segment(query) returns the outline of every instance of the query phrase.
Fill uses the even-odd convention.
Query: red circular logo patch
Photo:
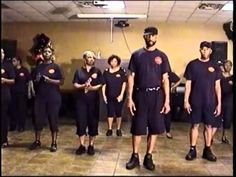
[[[210,72],[214,72],[216,70],[212,67],[208,67],[208,71]]]
[[[96,79],[98,75],[96,74],[98,73],[95,73],[90,76],[94,79]]]
[[[155,57],[155,59],[154,59],[156,64],[160,65],[162,62],[162,58],[158,56],[159,57]]]
[[[116,77],[121,77],[121,75],[120,74],[116,74]]]
[[[49,69],[48,73],[49,72],[51,74],[55,73],[55,70],[53,69]]]

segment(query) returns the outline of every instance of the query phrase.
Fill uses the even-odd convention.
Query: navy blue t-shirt
[[[121,66],[120,69],[117,71],[113,73],[111,73],[109,68],[106,69],[103,74],[104,82],[105,85],[106,83],[106,92],[105,92],[107,97],[110,98],[115,98],[119,96],[121,92],[123,83],[127,81],[126,72]]]
[[[221,82],[222,96],[222,100],[232,100],[233,98],[233,75],[229,77],[222,77]]]
[[[90,81],[91,86],[93,86],[97,85],[102,84],[104,83],[101,71],[97,68],[96,67],[92,67],[88,73],[85,67],[81,67],[81,68],[76,70],[74,75],[73,84],[76,83],[81,84],[85,84],[90,78],[91,82]],[[76,93],[77,97],[77,99],[88,99],[90,100],[97,99],[99,95],[98,92],[99,91],[90,91],[86,93],[84,89],[78,89]]]
[[[146,88],[161,87],[162,83],[162,75],[170,71],[170,67],[169,63],[168,58],[165,53],[157,49],[153,51],[149,51],[144,48],[142,48],[132,53],[128,68],[130,71],[135,73],[134,82],[134,87],[139,88]]]
[[[7,62],[9,61],[4,60],[1,64],[1,76],[2,78],[11,79],[15,79],[15,73],[12,63]],[[4,100],[6,99],[10,99],[10,90],[11,86],[8,84],[4,83],[2,84],[1,85],[1,99]]]
[[[31,76],[27,68],[23,67],[19,68],[15,68],[15,70],[14,68],[16,76],[15,80],[15,84],[13,85],[11,90],[13,94],[14,93],[27,94],[28,88],[28,83],[31,79]]]
[[[36,97],[47,100],[56,100],[60,99],[60,86],[58,85],[47,82],[45,82],[43,78],[41,78],[37,85],[37,92]],[[51,79],[60,80],[64,79],[60,68],[57,64],[53,63],[48,63],[50,64],[44,63],[43,63],[39,65],[35,68],[34,78],[35,81],[38,74],[47,76]]]
[[[219,66],[214,62],[215,61],[210,60],[207,62],[203,62],[198,59],[193,59],[195,60],[190,61],[187,66],[184,75],[185,79],[193,81],[191,83],[190,104],[191,104],[195,106],[214,106],[216,105],[216,101],[215,82],[223,77],[222,76]]]

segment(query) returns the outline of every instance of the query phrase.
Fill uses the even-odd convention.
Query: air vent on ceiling
[[[2,3],[1,4],[1,9],[9,9],[11,8],[6,5]]]
[[[219,10],[225,5],[221,4],[209,3],[201,3],[198,7],[198,9],[203,10]]]
[[[74,2],[78,7],[83,8],[91,8],[93,5],[93,1],[77,1],[75,0]]]
[[[59,7],[55,8],[52,12],[51,10],[51,14],[64,14],[70,11],[69,10],[69,9],[65,7]]]

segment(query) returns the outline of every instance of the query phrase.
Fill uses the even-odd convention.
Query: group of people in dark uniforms
[[[108,128],[105,136],[112,136],[113,133],[112,126],[114,118],[116,118],[116,136],[122,136],[121,126],[123,105],[127,97],[127,107],[131,115],[132,152],[131,157],[126,165],[126,169],[130,170],[140,166],[139,154],[141,141],[143,135],[147,135],[147,147],[143,162],[144,167],[150,170],[155,170],[155,165],[152,158],[152,153],[155,147],[156,138],[158,134],[166,133],[167,138],[172,139],[173,137],[170,132],[171,122],[171,103],[170,92],[180,84],[181,80],[171,69],[167,55],[162,51],[154,47],[157,41],[158,29],[154,27],[148,27],[144,29],[143,37],[145,42],[145,46],[133,52],[130,59],[127,73],[124,68],[120,67],[121,61],[120,57],[116,55],[111,55],[108,59],[109,66],[102,74],[101,70],[95,67],[96,57],[93,51],[88,50],[83,53],[84,65],[75,71],[72,83],[76,92],[76,125],[77,129],[76,133],[79,138],[79,144],[76,154],[81,155],[87,152],[88,155],[95,155],[95,139],[98,134],[99,116],[99,90],[102,90],[102,97],[107,106],[107,118]],[[218,65],[209,58],[212,51],[210,42],[204,41],[200,43],[200,57],[189,62],[186,68],[184,75],[186,79],[184,102],[184,108],[188,111],[189,120],[191,125],[189,134],[190,140],[190,149],[186,156],[186,160],[194,160],[197,156],[196,146],[198,135],[198,130],[200,123],[204,123],[204,134],[205,148],[204,146],[202,157],[210,161],[216,161],[216,157],[211,149],[213,138],[216,128],[219,128],[223,118],[223,125],[222,142],[229,143],[226,134],[226,129],[230,128],[232,116],[232,87],[233,83],[230,71],[232,66],[231,62],[227,60],[224,64],[224,71],[223,75]],[[35,139],[29,148],[33,150],[41,146],[40,136],[44,123],[46,117],[49,121],[49,125],[51,133],[51,146],[50,151],[54,153],[57,149],[57,141],[59,110],[61,103],[60,87],[64,80],[64,76],[60,67],[54,61],[54,49],[49,45],[42,50],[43,58],[42,63],[38,64],[31,75],[25,68],[20,65],[22,61],[18,58],[13,58],[13,64],[15,67],[15,72],[12,65],[4,61],[4,52],[2,48],[1,84],[2,104],[2,132],[1,136],[2,142],[2,147],[8,146],[7,134],[8,130],[8,116],[7,111],[9,107],[11,98],[10,89],[12,86],[12,99],[19,110],[16,112],[22,112],[21,116],[16,117],[24,122],[25,112],[24,104],[27,97],[32,97],[32,92],[35,96],[34,105],[34,121]],[[87,134],[90,138],[86,147],[85,138]],[[19,124],[19,130],[24,129],[24,125]],[[17,127],[12,124],[12,128]]]
[[[164,120],[168,123],[168,114],[170,111],[170,90],[171,74],[171,70],[168,59],[165,53],[154,47],[157,39],[158,30],[154,27],[149,27],[144,30],[143,36],[146,46],[132,53],[129,64],[128,85],[128,107],[133,117],[131,127],[133,152],[129,161],[125,166],[129,170],[140,166],[139,154],[141,139],[141,135],[147,135],[147,147],[145,156],[143,162],[144,167],[149,170],[155,170],[155,165],[152,159],[152,152],[154,148],[157,134],[167,133],[169,129],[165,127]],[[222,143],[229,143],[225,133],[225,128],[229,129],[232,118],[232,103],[232,96],[233,92],[232,87],[233,84],[230,72],[233,63],[226,60],[224,64],[224,68],[227,73],[222,74],[219,67],[216,62],[209,59],[212,52],[211,43],[207,41],[200,42],[200,57],[189,62],[184,73],[186,80],[184,100],[184,107],[187,111],[190,124],[191,125],[189,134],[190,142],[190,149],[185,158],[187,160],[194,160],[197,156],[196,146],[198,135],[198,130],[200,123],[204,123],[204,142],[205,146],[201,157],[212,162],[218,160],[211,148],[214,133],[221,124],[223,118],[223,128]],[[172,80],[178,85],[179,77]],[[167,138],[173,138],[168,133]]]

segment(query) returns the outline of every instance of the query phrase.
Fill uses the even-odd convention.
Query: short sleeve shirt
[[[15,93],[19,93],[26,94],[27,92],[28,87],[28,83],[31,79],[31,76],[27,68],[23,67],[19,68],[15,68],[15,75],[16,73],[15,83],[12,87],[12,92]]]
[[[134,87],[141,88],[146,88],[161,87],[162,83],[162,75],[169,72],[171,70],[170,67],[169,63],[168,58],[165,53],[157,49],[153,50],[154,51],[149,51],[144,48],[142,48],[132,53],[129,64],[128,68],[130,71],[135,73],[134,82]]]
[[[93,86],[97,85],[102,84],[104,83],[101,71],[97,68],[96,67],[92,67],[88,73],[86,69],[87,68],[82,67],[81,68],[76,70],[74,75],[73,82],[73,83],[84,84],[88,81],[90,80],[90,84]],[[98,91],[90,91],[86,93],[85,93],[84,89],[82,90],[77,90],[77,99],[94,99],[98,97]]]
[[[109,68],[106,69],[103,74],[104,82],[105,85],[106,83],[106,92],[105,92],[107,97],[111,98],[115,98],[120,95],[122,88],[123,83],[127,81],[126,71],[121,67],[120,68],[118,71],[111,73]]]
[[[190,105],[191,104],[197,106],[215,106],[216,102],[215,82],[223,77],[222,76],[219,66],[214,62],[212,60],[206,61],[208,62],[203,62],[198,59],[195,59],[188,63],[188,64],[185,71],[184,76],[187,80],[191,80]]]
[[[42,77],[39,83],[38,81],[37,88],[37,92],[36,97],[39,97],[43,99],[48,99],[55,100],[59,99],[60,95],[60,86],[52,83],[47,82],[46,83]],[[53,63],[45,64],[47,63],[43,63],[39,65],[35,68],[34,78],[35,76],[36,78],[39,73],[41,76],[44,75],[52,79],[59,80],[60,80],[64,79],[60,68],[57,64]],[[34,80],[36,79],[35,77]]]
[[[228,100],[233,99],[233,76],[229,76],[231,77],[222,77],[221,82],[222,96],[222,100]]]
[[[2,78],[11,79],[15,79],[15,73],[12,63],[7,62],[9,61],[4,60],[1,64],[1,76]],[[1,98],[4,99],[10,99],[10,90],[11,86],[5,83],[1,84]]]

